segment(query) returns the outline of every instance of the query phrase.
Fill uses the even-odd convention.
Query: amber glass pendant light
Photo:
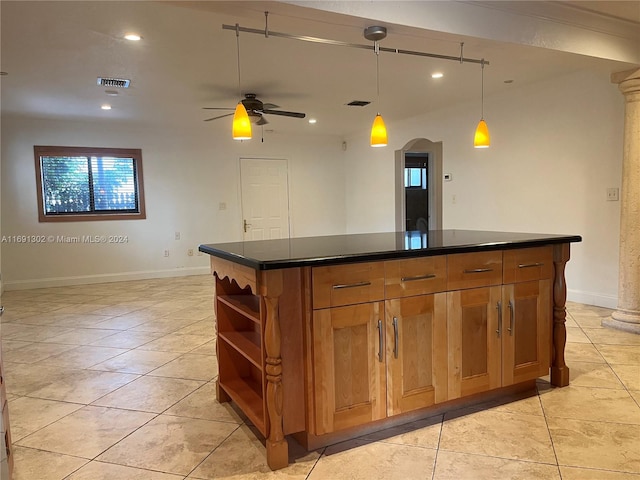
[[[250,120],[247,111],[242,102],[238,102],[234,115],[233,120],[232,131],[233,139],[238,140],[246,140],[252,138],[252,133]]]
[[[247,140],[252,138],[252,134],[251,123],[246,109],[242,101],[239,101],[236,108],[233,118],[232,131],[233,140]],[[239,35],[239,25],[236,24],[237,56],[239,97],[242,96],[240,73],[240,58]]]
[[[483,58],[481,64],[482,73],[481,108],[481,119],[476,129],[474,137],[474,148],[488,148],[490,145],[490,134],[486,123],[483,116],[484,98],[484,67],[485,63]]]
[[[370,140],[370,145],[373,147],[382,147],[387,146],[387,131],[382,117],[378,112],[372,125]]]
[[[374,51],[376,55],[376,69],[377,105],[379,106],[380,91],[379,84],[379,46],[378,41],[386,37],[386,27],[373,26],[365,29],[364,34],[366,39],[374,41]],[[386,126],[382,117],[378,111],[374,119],[371,130],[370,139],[370,145],[373,147],[383,147],[388,145]]]

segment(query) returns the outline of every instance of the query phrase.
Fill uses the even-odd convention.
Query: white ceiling
[[[0,70],[9,74],[0,78],[2,114],[74,119],[143,122],[157,127],[181,125],[196,129],[230,129],[230,118],[203,123],[216,112],[201,110],[205,106],[233,107],[239,98],[235,32],[221,29],[223,23],[264,30],[264,11],[269,10],[269,30],[364,44],[363,28],[378,23],[388,27],[388,37],[381,42],[382,46],[457,56],[463,40],[465,57],[485,58],[491,63],[485,70],[485,100],[494,93],[587,68],[603,75],[631,68],[633,64],[537,47],[438,32],[316,10],[279,2],[168,2],[134,1],[30,2],[4,0],[0,2],[1,28]],[[480,115],[480,65],[395,54],[380,53],[380,103],[361,108],[344,106],[351,100],[376,100],[375,55],[369,50],[314,44],[287,39],[243,33],[239,34],[242,93],[254,92],[265,102],[278,104],[283,110],[302,111],[319,122],[311,126],[304,120],[269,115],[268,129],[278,132],[302,131],[342,135],[368,127],[378,109],[388,120],[403,118],[465,102],[475,102]],[[576,13],[597,12],[600,19],[619,21],[626,28],[640,26],[640,1],[598,2],[552,2],[570,6]],[[110,98],[96,82],[98,75],[131,79],[131,87]],[[132,30],[141,34],[144,40],[133,44],[121,37]],[[433,80],[430,76],[436,70],[444,73],[444,79]],[[99,105],[110,102],[114,109],[102,112]],[[485,116],[490,117],[490,100],[485,101]],[[514,8],[522,2],[500,2],[499,8],[511,3]]]

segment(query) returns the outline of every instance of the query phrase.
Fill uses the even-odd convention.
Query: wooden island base
[[[447,402],[443,404],[425,408],[376,421],[346,430],[320,436],[311,435],[306,432],[299,432],[291,435],[292,438],[309,451],[314,450],[355,438],[429,418],[457,410],[490,402],[491,407],[508,403],[537,395],[536,380],[531,380],[517,385],[501,388],[493,391],[476,394],[470,397]]]
[[[507,402],[535,393],[536,379],[551,374],[551,384],[562,387],[569,384],[569,370],[564,361],[566,288],[563,270],[569,258],[569,242],[581,240],[577,237],[547,236],[515,242],[491,242],[476,246],[443,245],[442,237],[457,239],[466,233],[442,231],[438,250],[426,246],[416,251],[406,249],[396,233],[393,248],[381,249],[380,242],[387,237],[366,236],[366,242],[376,241],[375,251],[346,257],[294,254],[299,239],[200,246],[210,256],[216,286],[215,301],[219,373],[218,401],[233,401],[264,436],[269,468],[276,470],[289,465],[287,435],[309,450],[479,403]],[[353,248],[354,236],[348,236],[340,249]]]

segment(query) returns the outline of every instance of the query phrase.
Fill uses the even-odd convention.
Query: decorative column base
[[[618,309],[612,313],[611,317],[602,320],[602,326],[609,327],[632,333],[639,334],[640,336],[640,312],[636,312]]]

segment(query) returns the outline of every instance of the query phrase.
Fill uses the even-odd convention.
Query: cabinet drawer
[[[507,284],[546,279],[552,278],[553,274],[553,246],[543,246],[545,247],[527,248],[523,249],[505,250],[503,254],[503,283]]]
[[[384,298],[384,262],[359,263],[312,268],[313,309],[317,309],[362,303],[381,300]]]
[[[385,284],[385,297],[389,299],[441,292],[446,290],[447,285],[446,272],[446,256],[436,256],[432,257],[427,257],[388,261],[384,262]]]
[[[481,287],[483,286],[500,285],[502,282],[502,251],[491,251],[487,252],[481,252],[447,255],[447,290],[453,290]]]

